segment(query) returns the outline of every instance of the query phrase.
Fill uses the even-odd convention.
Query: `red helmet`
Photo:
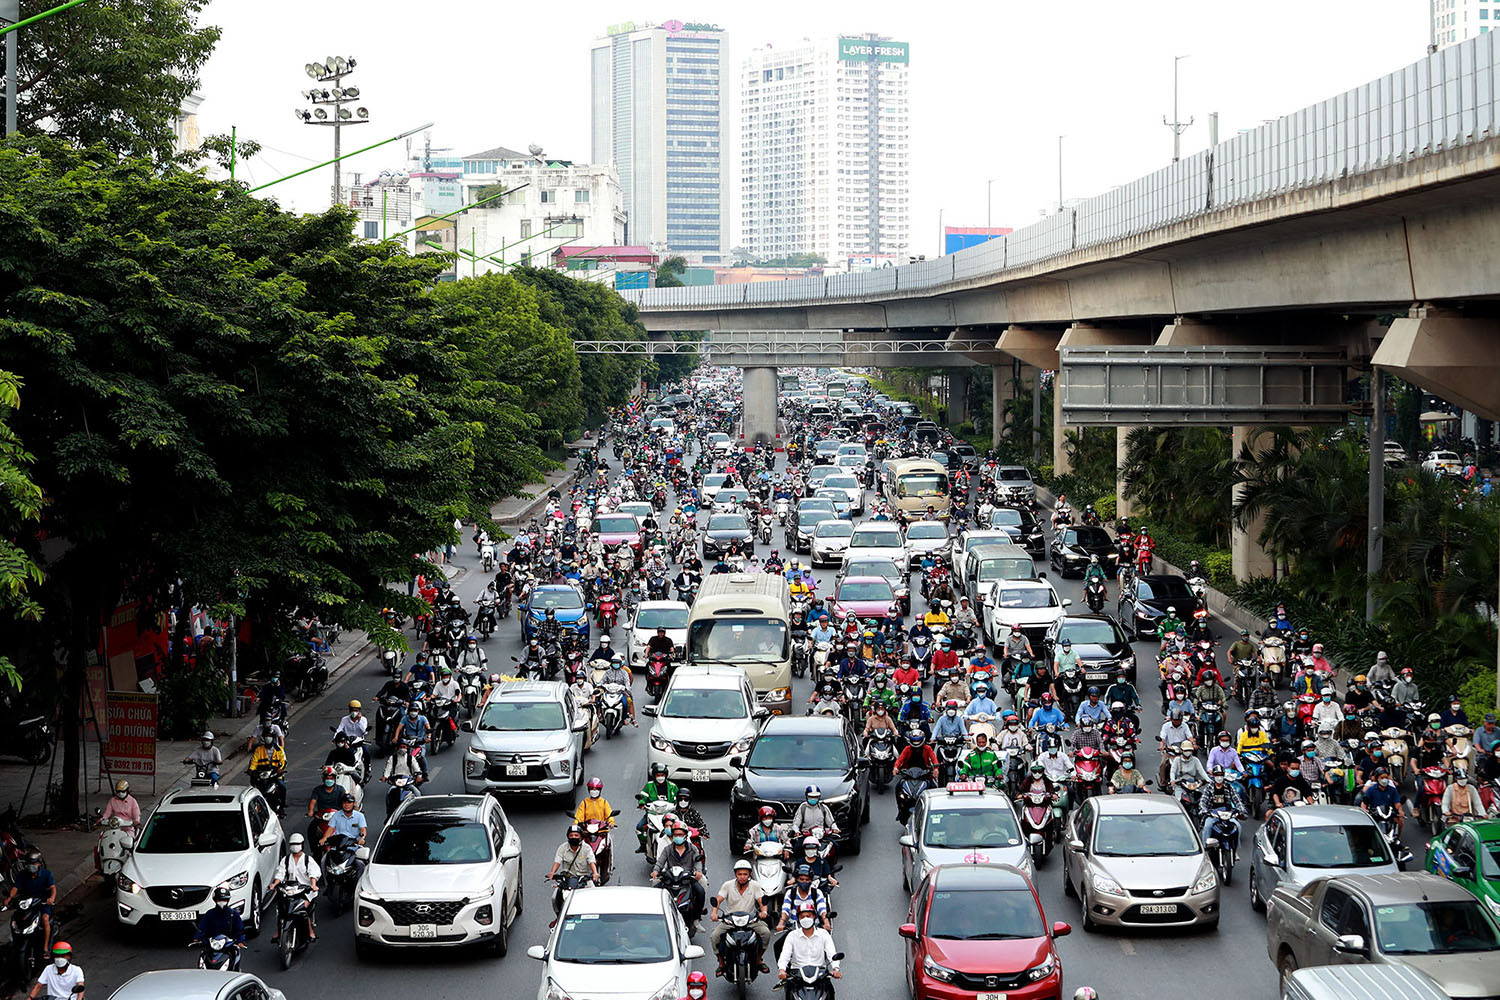
[[[703,1000],[707,995],[707,979],[706,974],[700,971],[696,971],[689,974],[687,981],[687,993],[689,1000]]]
[[[591,777],[587,783],[587,788],[590,790],[603,790],[603,783],[601,779],[597,777]]]
[[[758,814],[761,819],[769,818],[774,819],[776,815],[776,811],[774,807],[768,806],[763,806],[758,810]]]

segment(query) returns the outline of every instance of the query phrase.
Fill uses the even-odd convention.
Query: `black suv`
[[[1115,542],[1104,528],[1088,525],[1073,525],[1064,529],[1060,539],[1053,544],[1050,560],[1052,566],[1064,577],[1071,575],[1082,576],[1090,564],[1090,557],[1098,555],[1100,566],[1109,578],[1113,578],[1118,568],[1118,549]]]
[[[841,832],[840,853],[853,855],[861,852],[861,825],[869,820],[869,783],[867,767],[860,757],[857,735],[843,718],[780,716],[768,719],[746,757],[730,760],[742,772],[730,791],[730,829],[727,843],[731,854],[738,855],[751,827],[758,821],[759,808],[769,805],[776,809],[778,823],[788,823],[810,785],[820,786],[823,802],[830,807]]]
[[[1128,635],[1112,617],[1100,614],[1063,615],[1048,628],[1043,642],[1047,659],[1052,659],[1062,639],[1069,638],[1088,683],[1106,690],[1120,670],[1124,670],[1131,685],[1136,684],[1137,670],[1135,654]]]
[[[1118,605],[1118,618],[1122,625],[1141,639],[1156,639],[1158,626],[1170,609],[1174,608],[1178,620],[1186,622],[1196,604],[1196,599],[1183,577],[1173,574],[1154,574],[1134,577],[1133,585],[1124,586]]]
[[[1016,544],[1024,548],[1033,559],[1045,558],[1047,551],[1047,545],[1044,530],[1034,515],[1027,507],[1006,505],[994,508],[988,524],[981,526],[987,529],[1006,531]]]

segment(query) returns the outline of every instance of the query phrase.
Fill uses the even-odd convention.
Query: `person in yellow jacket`
[[[614,811],[608,800],[603,797],[603,781],[597,777],[591,777],[587,783],[587,796],[579,802],[574,814],[575,822],[582,824],[592,821],[604,823],[611,827],[615,825],[612,815]]]
[[[1242,754],[1249,750],[1270,751],[1270,738],[1268,732],[1262,727],[1257,713],[1252,712],[1247,714],[1245,727],[1240,730],[1237,736],[1236,745],[1236,752]]]
[[[940,602],[934,602],[924,616],[923,621],[929,628],[940,626],[947,627],[951,622]]]

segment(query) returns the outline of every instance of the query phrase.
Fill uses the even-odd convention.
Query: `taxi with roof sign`
[[[910,893],[919,885],[933,867],[945,864],[1009,864],[1030,875],[1032,864],[1014,805],[1004,792],[988,788],[983,781],[952,781],[944,787],[926,790],[914,805],[901,839],[903,885]]]

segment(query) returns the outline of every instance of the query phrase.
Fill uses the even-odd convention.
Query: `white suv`
[[[698,783],[736,780],[740,769],[730,766],[729,759],[749,752],[761,720],[769,716],[769,710],[760,707],[745,670],[718,664],[684,664],[675,669],[660,703],[642,706],[641,713],[657,718],[649,734],[648,770],[658,764],[666,765],[671,780]]]
[[[530,947],[527,954],[545,964],[537,994],[538,1000],[607,996],[612,1000],[672,1000],[686,995],[687,963],[704,957],[704,947],[688,943],[688,931],[675,906],[662,889],[631,886],[613,886],[577,889],[567,897],[547,944]]]
[[[268,899],[265,890],[272,880],[284,846],[283,828],[263,795],[255,788],[223,786],[217,789],[177,789],[168,792],[148,818],[134,850],[121,871],[116,891],[117,919],[126,926],[139,926],[145,918],[192,924],[213,904],[209,896],[221,884],[231,890],[230,906],[241,914],[249,933],[257,934]]]
[[[909,565],[908,552],[901,528],[895,521],[885,522],[865,522],[857,525],[843,556],[844,566],[858,559],[875,558],[885,559],[904,569]]]
[[[579,703],[562,680],[504,681],[494,687],[474,719],[462,722],[463,731],[473,734],[464,752],[464,791],[473,795],[484,792],[571,795],[581,780],[586,734],[591,717],[587,705]]]
[[[368,862],[357,887],[355,942],[357,952],[366,953],[372,946],[395,947],[456,946],[484,943],[502,957],[508,950],[509,925],[520,912],[522,901],[520,839],[493,796],[434,795],[410,798],[393,813],[372,849],[361,848],[358,855]]]

